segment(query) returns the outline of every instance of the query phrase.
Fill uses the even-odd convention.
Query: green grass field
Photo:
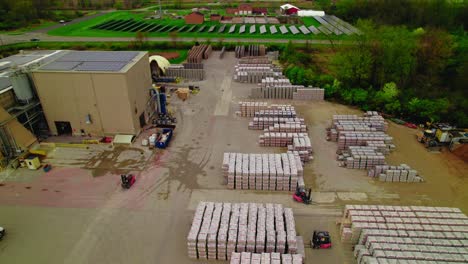
[[[0,34],[17,35],[18,35],[35,30],[36,30],[47,27],[57,24],[57,22],[45,20],[41,20],[39,24],[33,24],[26,27],[20,28],[15,30],[5,31],[0,31]]]
[[[185,21],[181,19],[166,18],[160,19],[144,19],[146,14],[126,11],[116,11],[92,19],[75,24],[62,27],[49,31],[47,34],[59,36],[77,36],[100,37],[135,37],[137,32],[108,30],[100,29],[94,29],[91,27],[100,25],[111,20],[132,20],[136,22],[143,22],[155,25],[167,25],[166,30],[176,25],[175,31],[185,25]],[[282,34],[279,31],[279,25],[275,25],[278,29],[278,33],[271,35],[269,29],[270,25],[266,25],[267,33],[260,34],[260,24],[254,24],[256,28],[256,32],[252,34],[248,33],[251,25],[246,24],[246,33],[239,33],[240,24],[236,25],[236,30],[230,34],[227,32],[232,24],[226,24],[226,30],[222,33],[218,33],[218,30],[222,24],[218,22],[212,22],[208,21],[201,25],[196,25],[192,32],[177,32],[175,37],[199,38],[221,38],[225,39],[232,38],[276,39],[346,39],[346,36],[341,36],[331,35],[327,36],[323,34],[313,35],[314,34],[304,35],[301,33],[294,35],[292,33]],[[170,37],[170,32],[148,32],[148,37]],[[306,26],[314,25],[318,27],[319,23],[313,18],[304,18],[303,21]],[[216,29],[212,33],[207,32],[211,25],[216,25]],[[203,32],[198,32],[198,30],[205,25]],[[193,26],[187,25],[185,30]],[[291,25],[285,25],[288,27]]]

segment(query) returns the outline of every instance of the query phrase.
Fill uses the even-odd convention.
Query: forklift
[[[311,195],[311,188],[305,189],[307,188],[298,187],[300,188],[297,188],[295,193],[293,195],[293,200],[295,200],[297,202],[307,204],[307,205],[312,203]]]
[[[332,247],[332,245],[330,235],[328,231],[314,231],[311,240],[311,245],[313,249],[327,249]]]
[[[122,174],[121,177],[121,184],[122,188],[127,189],[128,189],[135,183],[136,179],[135,175],[131,174]]]

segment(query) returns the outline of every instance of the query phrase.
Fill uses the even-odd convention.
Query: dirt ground
[[[300,114],[306,118],[314,150],[314,160],[305,167],[305,183],[313,187],[314,205],[307,206],[295,203],[288,192],[272,192],[227,190],[223,184],[221,169],[222,153],[228,151],[267,153],[285,151],[281,148],[266,148],[256,145],[260,132],[246,129],[249,120],[235,115],[237,101],[248,99],[250,85],[232,82],[232,74],[236,60],[233,53],[227,53],[221,61],[216,51],[205,64],[207,80],[195,84],[201,87],[200,93],[183,102],[172,94],[169,108],[177,114],[178,123],[174,138],[167,150],[151,151],[140,147],[141,137],[128,149],[110,149],[95,147],[88,149],[56,149],[49,159],[55,168],[47,174],[22,170],[0,174],[0,225],[6,227],[8,235],[0,244],[0,259],[5,263],[215,263],[188,259],[186,252],[186,238],[195,206],[201,200],[239,202],[280,203],[293,208],[298,232],[307,243],[314,229],[326,229],[331,232],[334,246],[331,250],[315,251],[306,247],[306,263],[353,263],[350,249],[339,242],[338,228],[335,223],[342,211],[342,206],[347,203],[371,203],[457,206],[468,213],[467,180],[468,165],[449,153],[428,153],[414,138],[414,130],[392,124],[388,130],[398,148],[386,159],[391,164],[405,163],[417,169],[427,180],[423,184],[396,184],[380,183],[368,178],[364,170],[352,170],[338,167],[335,154],[336,143],[325,141],[325,128],[329,125],[331,114],[360,113],[356,109],[328,102],[294,102]],[[130,190],[122,190],[119,184],[119,173],[134,172],[138,180]],[[147,135],[152,131],[147,131],[142,134]]]

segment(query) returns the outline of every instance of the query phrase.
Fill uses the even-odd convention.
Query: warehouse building
[[[150,119],[156,108],[150,95],[151,83],[152,85],[148,61],[148,52],[126,51],[62,51],[60,56],[32,71],[32,78],[46,118],[51,135],[83,135],[100,136],[122,134],[136,135],[140,133],[141,129]]]

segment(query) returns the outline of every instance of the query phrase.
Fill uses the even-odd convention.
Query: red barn
[[[282,5],[280,8],[282,14],[291,15],[297,15],[297,14],[300,9],[298,7],[288,4],[284,4],[286,5]]]
[[[193,12],[185,16],[185,23],[188,24],[203,24],[204,20],[204,15],[202,13],[198,12]]]
[[[210,21],[219,21],[221,20],[221,16],[218,14],[211,14],[210,17]]]

